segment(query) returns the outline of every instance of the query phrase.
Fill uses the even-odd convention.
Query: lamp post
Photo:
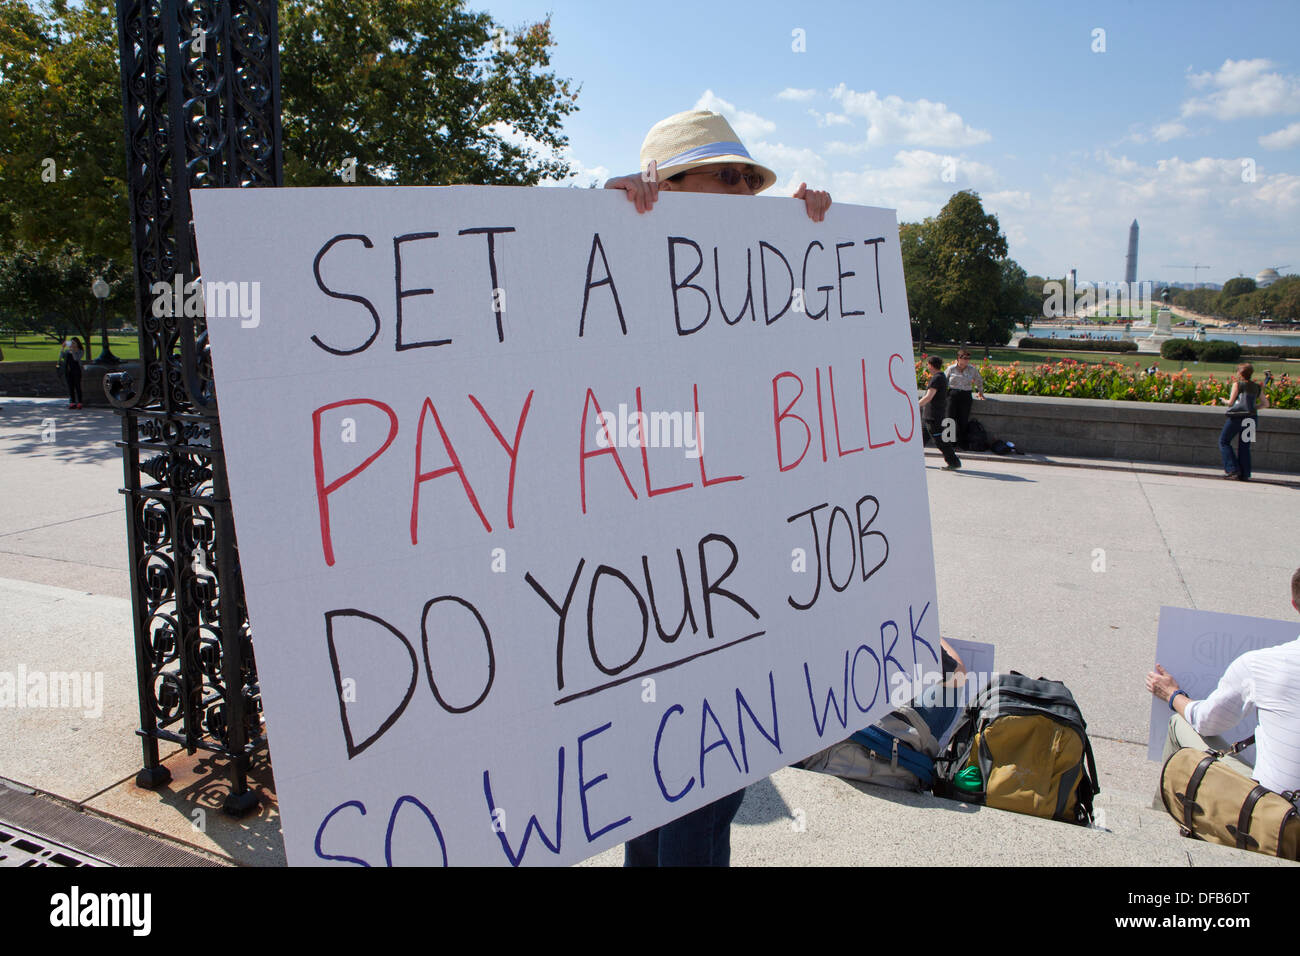
[[[92,284],[91,291],[98,301],[99,316],[101,329],[101,354],[95,359],[95,363],[104,366],[116,366],[122,363],[111,351],[107,335],[106,318],[104,312],[104,302],[111,292],[110,287],[101,277],[97,277]]]

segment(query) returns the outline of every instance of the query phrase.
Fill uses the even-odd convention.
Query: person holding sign
[[[623,189],[639,214],[652,209],[660,191],[754,195],[775,185],[777,175],[754,161],[727,120],[719,114],[704,109],[677,113],[655,124],[647,134],[641,150],[642,173],[612,178],[606,182],[605,188]],[[809,218],[816,222],[823,221],[832,201],[828,192],[808,189],[806,183],[801,183],[792,198],[804,200]]]
[[[1146,677],[1146,690],[1169,704],[1172,712],[1164,755],[1165,761],[1181,747],[1221,751],[1229,750],[1232,744],[1218,736],[1235,726],[1253,709],[1257,712],[1256,761],[1253,768],[1234,757],[1223,758],[1223,763],[1276,793],[1300,790],[1300,637],[1287,643],[1244,653],[1230,664],[1213,692],[1205,700],[1193,700],[1159,664]],[[1292,606],[1300,613],[1300,568],[1291,577]]]
[[[641,148],[642,173],[609,179],[604,188],[624,190],[639,214],[651,211],[660,191],[753,196],[773,186],[778,176],[771,170],[754,161],[725,117],[711,111],[697,110],[675,114],[653,125]],[[626,843],[625,866],[728,866],[730,857],[730,826],[743,800],[744,788]],[[821,223],[832,202],[828,192],[807,189],[807,183],[801,183],[792,198],[804,200],[809,219]]]

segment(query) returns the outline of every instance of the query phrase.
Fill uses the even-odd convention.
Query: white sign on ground
[[[988,677],[994,673],[995,645],[988,643],[964,640],[948,637],[947,642],[958,655],[962,661],[967,672]],[[974,689],[982,688],[987,681],[979,684],[979,688]]]
[[[883,715],[895,673],[932,670],[939,632],[926,486],[904,282],[893,211],[838,205],[817,225],[794,200],[670,194],[640,217],[620,193],[582,190],[456,187],[202,190],[192,196],[205,279],[258,290],[258,322],[216,317],[209,323],[240,552],[289,863],[557,864],[579,860],[704,805],[834,742]]]
[[[1156,659],[1195,700],[1204,699],[1214,690],[1229,664],[1243,653],[1288,642],[1295,639],[1298,628],[1296,621],[1284,621],[1163,606],[1160,610]],[[1169,704],[1152,696],[1148,759],[1160,761],[1168,735]],[[1230,745],[1254,733],[1257,722],[1253,709],[1234,729],[1221,735]],[[1254,746],[1242,751],[1247,760],[1253,763]]]

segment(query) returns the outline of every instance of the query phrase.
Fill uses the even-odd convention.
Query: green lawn
[[[1214,377],[1224,381],[1234,374],[1239,363],[1218,363],[1169,360],[1154,354],[1132,353],[1112,353],[1089,351],[1054,351],[1023,350],[1016,348],[990,348],[990,362],[997,365],[1006,365],[1018,361],[1024,366],[1060,361],[1067,358],[1086,363],[1104,363],[1116,361],[1131,368],[1136,360],[1144,369],[1156,364],[1162,372],[1176,372],[1186,368],[1194,378]],[[1271,369],[1276,377],[1285,370],[1295,377],[1297,363],[1283,360],[1245,357],[1255,368],[1255,381],[1261,381],[1265,370]],[[955,360],[957,348],[949,346],[926,347],[927,354],[940,355],[947,363]],[[972,346],[970,350],[972,354],[972,362],[977,365],[983,361],[984,348]]]
[[[57,362],[61,348],[60,344],[47,337],[26,333],[0,334],[0,348],[3,352],[3,362],[33,362],[42,361]],[[109,334],[111,351],[120,359],[135,359],[139,357],[138,342],[136,334]],[[100,354],[101,337],[97,334],[87,346],[88,355],[83,358],[83,362],[91,361]]]

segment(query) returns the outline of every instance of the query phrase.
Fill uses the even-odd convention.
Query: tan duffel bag
[[[1165,762],[1161,777],[1161,792],[1166,810],[1179,824],[1182,835],[1212,843],[1254,851],[1293,860],[1300,860],[1300,816],[1295,803],[1296,793],[1279,794],[1269,790],[1222,763],[1223,752],[1181,748]],[[1226,755],[1234,756],[1254,742],[1253,736],[1235,745]]]

